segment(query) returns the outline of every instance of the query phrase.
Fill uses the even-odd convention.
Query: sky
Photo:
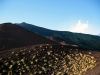
[[[0,23],[10,22],[15,23],[19,23],[24,22],[36,25],[42,27],[48,28],[48,29],[64,31],[69,31],[81,33],[92,34],[96,35],[100,34],[100,4],[100,0],[0,0]]]

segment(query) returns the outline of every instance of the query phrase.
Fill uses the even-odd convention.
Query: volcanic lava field
[[[46,44],[42,44],[40,45],[29,46],[27,47],[15,48],[8,50],[0,51],[0,75],[100,75],[99,68],[100,68],[100,57],[100,53],[94,51],[84,50],[81,49],[77,47],[65,45],[58,45]],[[98,66],[99,66],[99,67],[95,67]]]

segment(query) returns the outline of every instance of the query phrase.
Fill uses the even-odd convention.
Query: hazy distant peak
[[[25,22],[21,22],[23,23],[19,23],[22,24],[29,24]]]

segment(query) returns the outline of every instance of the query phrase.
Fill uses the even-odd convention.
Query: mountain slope
[[[51,30],[44,28],[29,24],[25,23],[20,23],[22,24],[16,24],[30,31],[38,34],[46,37],[50,39],[55,40],[58,42],[63,42],[64,40],[64,43],[70,44],[74,44],[86,49],[93,49],[100,50],[100,36],[90,35],[88,34],[74,33],[66,31],[57,31]]]
[[[7,23],[3,23],[5,24],[0,24],[0,50],[5,49],[13,48],[17,47],[26,46],[37,44],[41,44],[52,43],[50,44],[55,43],[57,42],[55,42],[50,40],[35,33],[33,33],[15,24]]]

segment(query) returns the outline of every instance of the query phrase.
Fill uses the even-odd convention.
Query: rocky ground
[[[96,61],[96,65],[92,70],[88,70],[86,73],[86,75],[100,75],[100,52],[94,52],[96,51],[92,52],[91,51],[91,55],[95,57]]]
[[[100,75],[99,69],[100,67],[100,52],[95,52],[86,50],[82,50],[76,47],[74,47],[63,45],[53,45],[47,44],[45,45],[31,46],[29,47],[17,48],[9,50],[1,51],[0,54],[0,75]]]

